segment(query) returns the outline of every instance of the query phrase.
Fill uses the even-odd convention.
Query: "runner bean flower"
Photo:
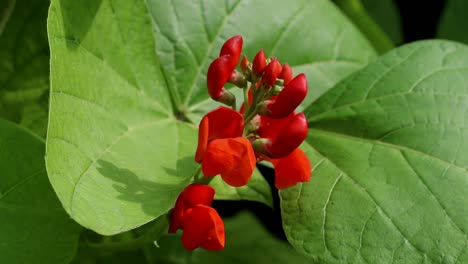
[[[287,63],[283,64],[276,58],[267,58],[263,49],[258,52],[251,63],[245,54],[240,62],[243,40],[241,36],[234,36],[226,41],[222,47],[219,56],[212,61],[207,71],[207,89],[211,98],[228,106],[221,106],[207,113],[199,123],[198,143],[194,160],[202,166],[195,176],[194,182],[207,184],[214,176],[219,175],[229,186],[238,187],[247,185],[258,161],[270,161],[275,169],[275,186],[281,190],[311,179],[311,165],[307,156],[299,147],[308,134],[308,123],[303,113],[295,111],[307,95],[308,89],[305,73],[294,77],[292,69]],[[170,232],[183,229],[182,242],[185,248],[190,249],[201,247],[211,250],[218,250],[224,248],[224,224],[214,209],[210,207],[214,194],[214,188],[201,184],[192,184],[181,193],[171,214]],[[243,90],[244,102],[237,111],[235,96],[225,87],[228,82]],[[199,172],[203,173],[203,177],[198,177]],[[235,68],[240,64],[240,72]]]

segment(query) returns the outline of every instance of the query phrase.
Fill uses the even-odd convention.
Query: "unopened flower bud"
[[[256,55],[254,58],[252,68],[252,70],[257,77],[260,77],[263,73],[265,69],[266,65],[266,59],[265,54],[263,49],[261,49]]]
[[[282,66],[282,70],[279,76],[277,77],[284,80],[284,84],[287,84],[293,77],[293,73],[292,69],[288,63],[286,63]]]
[[[266,66],[263,77],[262,78],[262,82],[268,87],[272,86],[275,83],[276,79],[281,72],[282,71],[282,67],[279,61],[275,58],[271,58],[271,59],[270,63]]]

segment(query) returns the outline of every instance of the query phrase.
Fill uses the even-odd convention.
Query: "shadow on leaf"
[[[171,169],[165,169],[169,177],[158,177],[155,174],[154,181],[144,180],[137,176],[135,173],[128,169],[120,167],[108,161],[102,160],[97,161],[97,170],[104,176],[116,183],[111,186],[121,194],[116,198],[129,202],[140,204],[145,214],[155,217],[161,216],[161,211],[167,211],[172,208],[173,205],[179,194],[188,183],[188,179],[181,179],[177,181],[172,180],[176,177],[179,178],[177,175],[177,170]],[[181,164],[185,163],[187,159],[180,159]]]

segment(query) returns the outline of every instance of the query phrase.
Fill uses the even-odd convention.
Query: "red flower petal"
[[[230,56],[229,60],[230,64],[230,71],[232,72],[236,67],[239,61],[242,49],[243,41],[242,36],[238,35],[227,40],[223,45],[220,51],[220,56],[226,55]]]
[[[262,78],[263,83],[268,86],[272,86],[275,82],[280,73],[281,73],[282,69],[281,63],[275,58],[271,58],[271,59],[270,63],[266,66],[263,77]]]
[[[192,250],[198,247],[202,247],[208,250],[220,250],[224,248],[225,244],[225,236],[224,223],[216,210],[211,207],[203,205],[197,205],[186,215],[186,222],[182,236],[182,242],[184,247],[188,250]]]
[[[305,153],[298,148],[284,158],[269,160],[274,164],[275,168],[275,187],[281,190],[295,185],[300,182],[309,182],[311,175],[311,165],[309,160]]]
[[[171,213],[171,218],[169,230],[169,233],[175,233],[179,229],[183,228],[184,224],[184,220],[188,210],[199,204],[207,205],[211,205],[214,199],[215,191],[213,187],[207,185],[199,184],[191,184],[184,189],[179,196],[177,200],[174,208]]]
[[[283,90],[279,94],[274,101],[267,105],[268,111],[268,116],[275,118],[282,118],[287,116],[293,112],[299,105],[304,99],[307,94],[308,89],[307,84],[306,78],[304,74],[300,74],[285,85]]]
[[[224,55],[215,59],[210,65],[208,69],[207,76],[207,82],[208,92],[211,98],[217,100],[223,96],[223,90],[224,86],[229,79],[233,70],[231,64],[232,58],[228,55]]]
[[[206,150],[209,141],[216,139],[238,137],[242,135],[244,124],[242,115],[233,109],[222,106],[212,111],[211,111],[204,116],[200,123],[199,128],[198,144],[195,157],[195,160],[199,163],[203,160]]]
[[[231,186],[238,187],[247,184],[252,174],[256,164],[256,158],[250,142],[248,139],[241,137],[212,140],[209,144],[202,163],[202,169],[205,176],[213,176],[220,174],[224,181]]]
[[[303,113],[299,113],[297,114],[292,114],[285,118],[279,119],[275,119],[267,117],[261,117],[260,129],[258,131],[259,137],[268,139],[263,147],[266,153],[261,154],[265,154],[271,158],[278,158],[285,157],[299,146],[304,140],[308,131],[307,121]]]

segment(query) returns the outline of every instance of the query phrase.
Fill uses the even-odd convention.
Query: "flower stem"
[[[374,47],[379,54],[382,54],[394,48],[394,44],[387,35],[375,22],[368,14],[365,9],[360,0],[334,0],[334,2],[357,27],[367,38]]]

